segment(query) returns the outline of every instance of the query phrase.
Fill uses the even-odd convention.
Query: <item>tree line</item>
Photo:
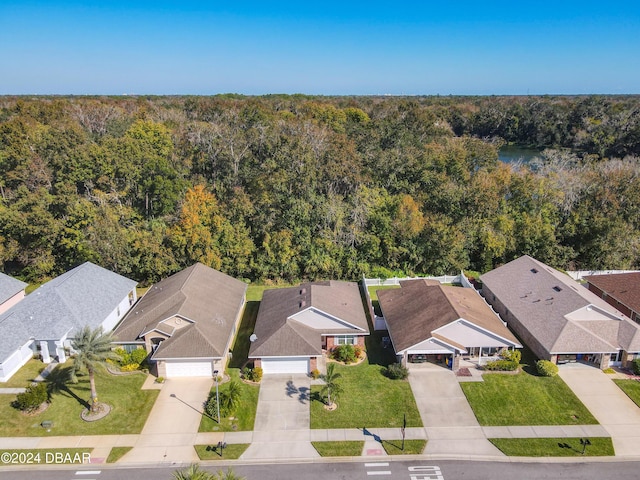
[[[250,281],[288,281],[402,274],[444,274],[466,269],[485,271],[526,253],[559,268],[626,268],[639,267],[640,184],[638,162],[640,143],[640,97],[603,97],[324,97],[274,95],[259,97],[224,95],[205,97],[0,97],[0,267],[6,272],[32,282],[44,281],[88,260],[148,285],[197,261]],[[544,149],[539,161],[529,165],[500,163],[497,152],[505,141]]]

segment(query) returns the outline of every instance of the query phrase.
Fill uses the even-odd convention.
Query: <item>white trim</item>
[[[461,349],[452,345],[451,345],[444,341],[431,336],[431,337],[425,339],[403,350],[395,353],[398,355],[407,353],[408,354],[412,354],[409,351],[424,342],[431,341],[442,345],[446,348],[450,348],[454,350],[450,353],[454,353],[457,351],[461,353],[467,353],[467,349]],[[437,352],[440,353],[442,352]]]
[[[295,316],[308,311],[313,310],[329,317],[335,321],[349,327],[359,331],[365,332],[366,330],[353,324],[342,319],[334,315],[324,311],[312,305],[293,314],[287,318],[296,321]],[[303,323],[302,321],[298,323]]]
[[[138,335],[138,338],[142,337],[154,331],[167,335],[171,336],[173,335],[168,333],[157,330],[157,324],[165,322],[175,317],[179,317],[191,323],[191,324],[195,324],[195,321],[185,316],[179,314],[175,314],[161,320],[155,321],[154,324],[155,326],[147,331],[144,331]],[[136,312],[131,313],[131,315],[135,316]],[[175,331],[175,327],[174,328]]]
[[[501,336],[492,331],[482,327],[462,317],[454,321],[440,327],[431,333],[438,333],[438,331],[452,325],[456,323],[461,323],[471,328],[475,328],[485,333],[505,342],[515,348],[522,348],[522,345],[516,344],[512,341]]]

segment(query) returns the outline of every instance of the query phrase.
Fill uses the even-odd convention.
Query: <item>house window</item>
[[[356,337],[354,336],[338,336],[334,338],[336,346],[337,345],[347,345],[345,344],[351,345],[355,345],[356,343]]]

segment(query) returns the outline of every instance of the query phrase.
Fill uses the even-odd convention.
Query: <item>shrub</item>
[[[558,366],[552,362],[545,360],[539,360],[536,364],[537,371],[541,376],[545,376],[550,377],[557,375],[558,371]]]
[[[354,353],[357,359],[362,357],[363,353],[363,349],[362,346],[358,345],[354,345]]]
[[[515,371],[518,367],[520,363],[509,360],[501,359],[503,360],[497,360],[488,362],[484,365],[484,369],[490,371]]]
[[[134,363],[140,365],[146,360],[147,356],[147,351],[143,348],[138,348],[134,350],[129,354],[130,362],[130,363]]]
[[[124,372],[130,372],[135,371],[139,369],[140,365],[136,363],[128,363],[130,364],[123,365],[120,370]]]
[[[252,371],[252,380],[255,382],[260,382],[263,375],[263,369],[260,367],[255,367]]]
[[[25,392],[17,394],[16,400],[14,402],[14,407],[20,410],[28,412],[35,410],[42,404],[46,402],[48,399],[47,385],[43,382],[41,383],[32,384],[27,387]]]
[[[334,348],[332,352],[332,355],[335,360],[343,362],[347,364],[355,362],[356,358],[355,349],[353,345],[345,344],[347,345],[340,345]]]
[[[633,360],[632,365],[632,369],[634,374],[636,375],[640,375],[640,358],[637,358]]]
[[[157,383],[164,383],[165,379],[164,377],[160,376],[158,376],[155,381]]]
[[[514,362],[519,365],[521,358],[521,351],[517,350],[514,350],[505,349],[501,350],[500,355],[503,359]]]
[[[313,379],[318,379],[320,376],[320,371],[317,369],[315,369],[311,371],[310,374]]]
[[[408,369],[404,366],[398,363],[393,363],[388,366],[385,370],[385,374],[388,378],[393,379],[405,379],[408,377],[409,373]]]

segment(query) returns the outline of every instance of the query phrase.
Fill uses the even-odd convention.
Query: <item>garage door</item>
[[[286,358],[282,358],[262,359],[262,368],[264,374],[293,373],[300,373],[307,374],[309,371],[309,358],[305,357],[288,357]]]
[[[182,361],[166,361],[166,378],[179,377],[186,377],[205,376],[212,377],[212,361],[188,361],[190,362]]]

